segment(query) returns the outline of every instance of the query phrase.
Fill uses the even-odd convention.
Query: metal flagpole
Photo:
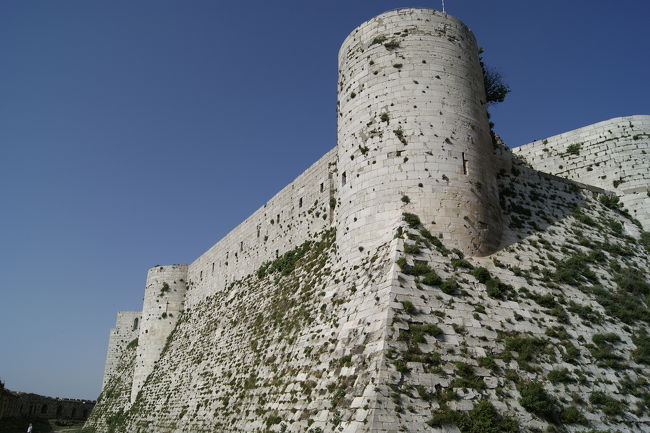
[[[446,1],[442,0],[442,12],[445,13],[445,2]]]

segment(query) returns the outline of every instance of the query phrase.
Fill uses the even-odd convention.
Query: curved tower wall
[[[184,306],[184,302],[187,289],[187,277],[188,265],[157,266],[148,270],[137,351],[131,395],[131,402],[135,401],[136,396],[159,358],[169,335],[174,328]]]
[[[337,230],[337,241],[343,257],[384,242],[394,236],[389,231],[404,212],[416,213],[432,233],[440,235],[448,246],[458,248],[471,255],[485,255],[497,249],[501,231],[501,219],[482,75],[475,38],[469,29],[457,19],[431,9],[402,9],[382,14],[362,24],[346,38],[339,52],[338,112],[339,199]]]

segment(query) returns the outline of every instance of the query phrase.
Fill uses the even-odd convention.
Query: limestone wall
[[[349,257],[361,248],[368,248],[384,242],[393,235],[386,230],[399,220],[403,211],[417,213],[432,232],[442,235],[446,242],[470,254],[483,255],[496,249],[501,228],[501,222],[482,75],[475,38],[464,24],[451,16],[429,9],[401,9],[382,14],[362,24],[347,37],[339,52],[338,117],[339,185],[341,189],[337,239],[342,256]]]
[[[138,340],[138,345],[135,363],[131,400],[134,401],[142,385],[153,368],[154,364],[158,359],[184,307],[185,296],[187,289],[187,265],[171,265],[167,266],[157,266],[149,269],[147,276],[141,324]]]
[[[117,364],[124,350],[129,343],[138,337],[140,328],[141,312],[127,311],[117,313],[115,327],[110,330],[108,346],[102,385],[102,390],[112,374],[114,374]]]
[[[650,115],[637,115],[611,119],[541,140],[513,149],[514,154],[525,158],[535,169],[606,189],[615,192],[632,215],[640,221],[646,230],[650,229]]]
[[[187,307],[191,307],[205,297],[224,289],[228,284],[256,271],[262,263],[271,260],[301,244],[332,224],[335,218],[335,209],[330,208],[330,201],[335,198],[336,148],[326,154],[276,195],[191,264],[188,273],[190,284],[187,297]]]

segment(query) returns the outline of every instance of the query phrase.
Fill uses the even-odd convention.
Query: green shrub
[[[461,258],[457,258],[459,259],[454,259],[450,262],[454,268],[455,269],[459,268],[472,269],[474,268],[473,265],[466,260]]]
[[[406,313],[413,315],[413,314],[417,314],[418,311],[412,302],[408,301],[404,300],[406,301],[402,301],[403,308]]]
[[[650,323],[650,310],[638,297],[622,291],[613,292],[600,286],[594,286],[590,291],[595,297],[597,302],[603,307],[607,314],[616,318],[626,323],[631,324],[638,320]]]
[[[572,155],[579,155],[582,143],[573,143],[567,147],[567,149],[566,153]]]
[[[541,295],[536,293],[530,293],[529,298],[536,302],[536,303],[542,307],[550,309],[555,308],[558,304],[554,296],[550,294],[545,295]]]
[[[278,272],[285,276],[290,274],[295,268],[296,264],[311,248],[314,243],[313,241],[307,241],[299,246],[285,253],[281,256],[270,262],[264,262],[256,272],[258,278],[262,279],[268,274]]]
[[[410,213],[403,213],[402,216],[404,221],[412,228],[417,228],[420,224],[421,226],[421,222],[418,216],[414,214]]]
[[[381,44],[383,44],[387,39],[387,37],[383,35],[381,35],[374,38],[370,45]]]
[[[611,209],[617,209],[620,207],[619,196],[613,195],[604,194],[600,196],[599,201],[605,206]]]
[[[598,282],[598,278],[594,272],[589,268],[588,264],[590,260],[588,256],[582,253],[575,253],[574,255],[562,261],[558,262],[554,277],[556,281],[576,286],[583,281]]]
[[[430,286],[436,286],[441,284],[442,280],[436,273],[432,271],[424,275],[424,276],[421,281],[424,284]]]
[[[452,278],[445,280],[440,286],[441,290],[445,293],[449,295],[451,295],[455,294],[459,286],[456,280]]]
[[[552,422],[557,422],[561,409],[556,399],[548,394],[541,383],[537,382],[528,382],[524,383],[521,383],[516,387],[521,395],[519,402],[526,410],[536,415],[545,420]]]
[[[416,261],[413,266],[409,271],[408,273],[412,275],[419,276],[428,274],[432,272],[434,272],[433,271],[426,262]]]
[[[602,346],[608,344],[613,344],[617,343],[621,341],[620,337],[616,334],[612,333],[608,333],[606,334],[596,334],[592,336],[592,342],[599,346]]]
[[[489,280],[491,279],[491,275],[488,270],[484,267],[477,267],[472,271],[472,275],[481,283],[485,283]]]
[[[501,416],[488,400],[481,400],[473,409],[467,412],[454,411],[445,406],[433,412],[433,417],[426,423],[432,427],[440,427],[447,425],[455,424],[462,433],[519,433],[519,427],[518,422],[512,418]]]
[[[650,335],[644,331],[639,335],[635,335],[631,338],[636,346],[636,350],[633,353],[633,358],[635,362],[650,365]]]
[[[564,368],[558,370],[554,370],[548,373],[547,377],[549,381],[555,384],[558,383],[571,383],[576,381],[571,375],[568,369]]]
[[[137,347],[138,345],[138,338],[136,338],[131,341],[130,341],[126,347],[128,350],[133,349]]]
[[[606,415],[611,416],[622,416],[625,412],[626,408],[626,404],[615,399],[607,395],[603,392],[599,391],[593,391],[589,398],[590,403],[602,410]]]
[[[408,254],[418,254],[421,252],[420,247],[416,244],[405,244],[404,247],[404,252]]]
[[[267,428],[273,425],[279,424],[282,420],[281,417],[273,415],[271,416],[270,416],[266,419],[265,424]]]
[[[575,364],[580,356],[580,351],[570,342],[566,341],[563,345],[566,351],[562,355],[562,359],[566,362],[571,364]]]
[[[548,353],[548,341],[536,337],[520,336],[506,338],[506,350],[511,351],[515,351],[518,355],[517,360],[527,362],[536,361],[540,355]]]
[[[487,295],[493,298],[503,300],[508,299],[513,292],[514,289],[510,285],[503,283],[497,278],[493,278],[486,282],[486,289]]]
[[[409,372],[410,370],[407,366],[405,362],[402,360],[397,360],[393,362],[393,364],[398,372],[405,374]]]
[[[493,371],[497,371],[498,370],[498,366],[495,360],[491,356],[487,356],[479,359],[479,366],[487,368]]]
[[[642,232],[640,238],[639,242],[646,250],[646,251],[650,252],[650,232]]]
[[[400,43],[399,40],[395,39],[391,40],[391,41],[384,43],[384,47],[389,50],[393,50],[398,48],[400,47]]]
[[[423,333],[436,337],[443,335],[443,333],[442,329],[437,326],[433,324],[425,324],[423,325],[411,325],[416,329],[421,329]]]
[[[458,377],[452,381],[451,386],[455,388],[470,388],[480,390],[487,388],[482,378],[476,375],[474,371],[474,367],[468,364],[461,362],[456,362],[456,370],[455,372]]]
[[[615,280],[619,289],[634,295],[646,295],[650,294],[650,282],[648,282],[642,273],[637,269],[629,268],[622,273],[616,276]]]
[[[564,424],[577,424],[586,425],[588,424],[587,420],[583,414],[574,406],[570,406],[562,410],[560,414],[560,421]]]
[[[620,342],[620,338],[617,334],[610,333],[606,334],[597,334],[592,337],[592,340],[596,346],[591,345],[587,346],[589,349],[593,358],[597,361],[597,365],[601,367],[620,369],[624,367],[623,362],[624,358],[617,354],[613,346],[618,342]]]
[[[393,131],[393,132],[401,143],[404,145],[406,145],[408,144],[403,131],[400,126],[398,129],[394,130]]]
[[[569,301],[569,305],[568,310],[573,313],[577,314],[580,318],[586,322],[595,324],[599,324],[603,323],[604,319],[601,313],[594,310],[591,306],[579,304],[573,301]]]

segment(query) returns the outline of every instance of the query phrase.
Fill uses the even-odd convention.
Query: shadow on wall
[[[535,233],[542,232],[557,221],[572,216],[581,217],[577,209],[585,203],[585,194],[599,195],[608,193],[601,189],[581,184],[555,176],[540,172],[532,168],[520,157],[512,153],[504,144],[500,142],[496,151],[499,168],[497,175],[497,180],[499,191],[499,199],[504,219],[504,228],[499,250],[504,249]]]
[[[49,433],[53,431],[53,427],[47,419],[39,418],[15,417],[11,417],[0,420],[0,432],[5,433],[25,433],[30,423],[31,423],[33,428],[32,433]]]

